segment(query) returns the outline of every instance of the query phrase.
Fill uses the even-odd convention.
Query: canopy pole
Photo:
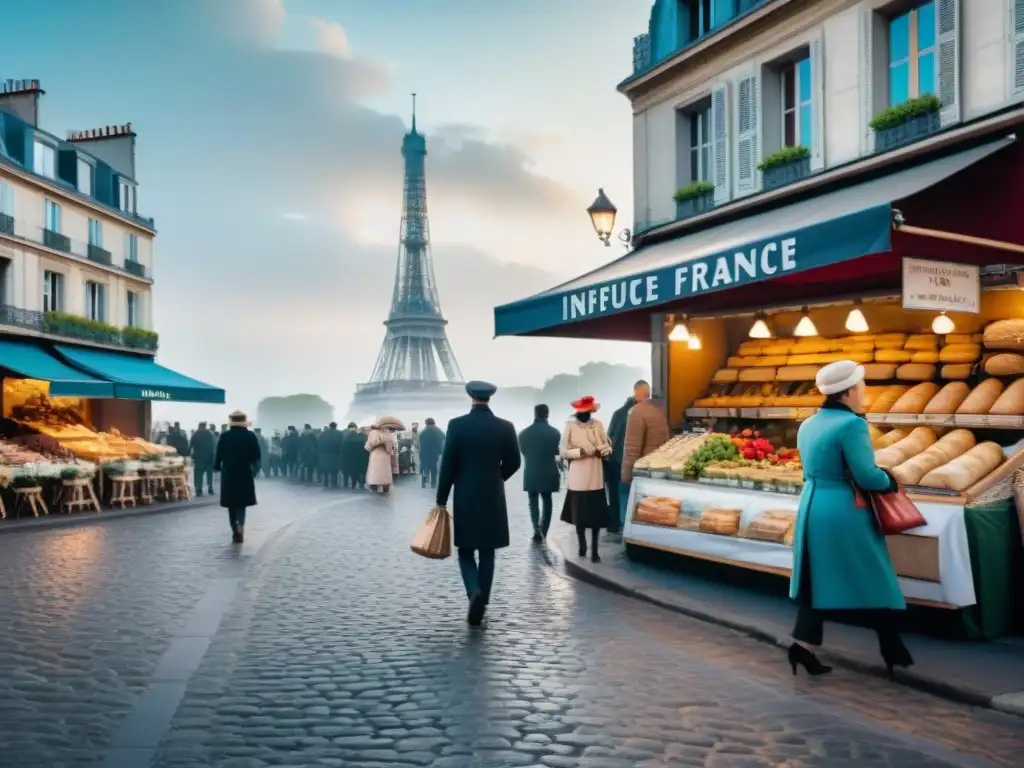
[[[894,226],[899,232],[974,245],[1024,254],[1024,245],[1002,241],[919,227],[898,224]]]

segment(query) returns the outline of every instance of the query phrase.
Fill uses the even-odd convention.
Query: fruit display
[[[739,456],[739,450],[729,437],[723,434],[712,433],[707,435],[702,444],[690,454],[683,467],[682,474],[687,477],[694,478],[699,478],[709,463],[734,459]]]

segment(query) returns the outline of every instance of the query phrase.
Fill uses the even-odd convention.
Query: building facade
[[[152,328],[153,245],[156,232],[154,221],[139,214],[135,161],[135,137],[130,124],[69,133],[63,140],[37,125],[43,93],[38,80],[8,81],[0,86],[0,326],[5,332],[71,338],[81,342],[154,354],[157,340]]]
[[[1005,112],[1024,104],[1024,0],[682,0],[655,0],[648,31],[634,40],[633,74],[618,86],[632,104],[634,119],[634,207],[637,231],[643,232],[884,153]],[[696,206],[686,195],[709,190]],[[919,119],[898,122],[910,113]]]

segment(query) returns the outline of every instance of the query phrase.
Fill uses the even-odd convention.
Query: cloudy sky
[[[494,306],[536,293],[620,254],[597,243],[584,210],[602,185],[620,208],[620,225],[632,221],[629,104],[614,88],[630,69],[632,37],[646,27],[651,0],[88,0],[3,0],[0,76],[41,79],[45,91],[41,126],[55,133],[131,121],[138,135],[139,212],[157,218],[155,321],[162,340],[158,361],[228,390],[228,406],[252,409],[263,395],[314,391],[344,410],[355,384],[368,378],[381,343],[394,274],[401,205],[401,139],[408,126],[411,91],[419,93],[418,125],[428,138],[428,195],[435,269],[452,342],[464,375],[507,385],[536,383],[593,359],[647,365],[646,345],[555,340],[492,339]],[[208,408],[174,406],[157,417],[213,415]]]

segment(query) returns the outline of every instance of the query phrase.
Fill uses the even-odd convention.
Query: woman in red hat
[[[579,545],[579,557],[586,557],[587,551],[586,531],[591,530],[591,544],[590,549],[592,561],[599,562],[598,545],[598,533],[609,523],[609,510],[605,489],[603,459],[613,452],[603,424],[592,415],[601,407],[592,396],[586,396],[572,403],[575,414],[565,425],[560,446],[560,456],[569,461],[567,488],[561,519],[576,527]]]

